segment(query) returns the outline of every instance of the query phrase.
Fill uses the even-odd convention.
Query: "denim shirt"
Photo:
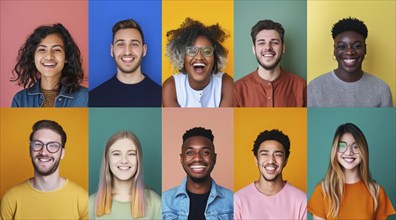
[[[170,189],[166,191],[162,194],[162,218],[166,220],[172,219],[176,219],[181,220],[188,219],[189,212],[190,200],[186,188],[187,178],[185,178],[180,186]],[[204,213],[207,220],[222,219],[233,219],[233,192],[221,186],[217,185],[212,178],[212,184],[209,196]]]
[[[31,88],[27,88],[20,91],[15,95],[12,101],[12,107],[42,107],[44,100],[44,94],[40,90],[40,81],[37,81]],[[84,87],[80,86],[79,90],[73,93],[66,93],[62,87],[59,94],[55,99],[54,106],[57,107],[88,107],[88,89]]]

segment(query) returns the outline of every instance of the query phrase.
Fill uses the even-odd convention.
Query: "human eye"
[[[355,49],[361,49],[362,48],[362,44],[358,43],[356,44],[354,44],[353,47]]]
[[[276,156],[274,157],[283,157],[283,153],[278,152],[278,153],[273,154]]]
[[[208,150],[204,150],[201,154],[204,156],[206,156],[210,155],[210,151]]]
[[[338,149],[340,152],[344,152],[346,150],[347,146],[347,144],[343,142],[339,142],[338,145]]]
[[[130,156],[135,156],[136,154],[136,152],[132,151],[127,154]]]
[[[274,45],[279,45],[279,41],[275,40],[275,41],[270,42]]]
[[[191,47],[187,47],[186,50],[186,54],[189,56],[195,56],[198,52],[198,48],[194,46],[189,46]]]
[[[202,53],[206,56],[211,56],[213,53],[213,48],[211,47],[203,47],[201,51],[202,51]]]
[[[194,155],[194,152],[191,150],[187,150],[185,153],[185,155],[190,156]]]
[[[268,152],[260,152],[260,156],[264,156],[264,157],[268,156]]]
[[[342,50],[346,49],[346,45],[342,44],[338,44],[336,47],[337,49]]]
[[[43,47],[38,47],[36,50],[36,52],[44,52],[47,50]]]
[[[124,47],[125,45],[125,43],[121,41],[119,42],[117,42],[116,45],[118,47]]]

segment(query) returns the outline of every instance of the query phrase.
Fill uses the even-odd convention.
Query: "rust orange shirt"
[[[364,184],[362,180],[358,182],[353,184],[345,184],[345,192],[344,197],[341,202],[339,214],[337,219],[386,219],[388,215],[396,214],[394,209],[390,201],[382,187],[380,189],[378,200],[378,207],[376,211],[374,209],[374,202],[372,197],[366,186]],[[308,203],[308,211],[312,214],[319,217],[326,219],[326,216],[329,211],[330,206],[328,196],[325,200],[321,184],[320,182],[316,187]],[[328,219],[334,219],[333,217]]]
[[[279,77],[273,81],[269,81],[262,79],[259,75],[257,70],[247,75],[235,82],[234,87],[234,103],[235,107],[306,107],[306,91],[307,87],[306,82],[303,78],[282,69]]]

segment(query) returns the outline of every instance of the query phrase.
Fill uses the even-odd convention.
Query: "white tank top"
[[[219,107],[221,99],[222,77],[224,73],[220,72],[216,74],[211,74],[211,78],[209,84],[202,90],[196,90],[192,89],[188,81],[188,75],[180,73],[180,74],[173,75],[175,83],[177,99],[178,103],[181,107]]]

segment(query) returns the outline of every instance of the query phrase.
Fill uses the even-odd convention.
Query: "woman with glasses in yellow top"
[[[167,32],[168,42],[166,49],[166,53],[173,65],[180,73],[170,77],[163,83],[162,97],[163,107],[233,107],[233,80],[228,74],[219,71],[225,66],[226,57],[228,52],[221,44],[228,35],[224,32],[218,24],[210,26],[205,26],[202,22],[187,18],[178,29]]]
[[[369,153],[368,144],[362,131],[355,125],[351,123],[346,123],[338,127],[335,133],[332,146],[330,163],[324,179],[317,185],[308,203],[308,211],[313,215],[313,219],[386,219],[388,215],[396,214],[392,205],[383,188],[373,180],[369,168]]]

